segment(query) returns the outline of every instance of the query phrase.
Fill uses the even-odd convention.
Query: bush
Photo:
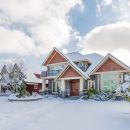
[[[88,98],[89,98],[93,97],[96,93],[96,90],[93,88],[91,88],[88,90],[87,91]]]

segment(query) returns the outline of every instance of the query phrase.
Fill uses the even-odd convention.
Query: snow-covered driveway
[[[102,102],[90,101],[74,100],[52,99],[44,99],[40,101],[30,102],[10,102],[5,98],[0,97],[0,130],[130,130],[130,103],[124,102],[125,101],[119,102]]]

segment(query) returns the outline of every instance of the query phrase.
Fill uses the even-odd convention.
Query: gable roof
[[[25,79],[25,82],[30,82],[33,83],[31,82],[36,83],[42,83],[41,74],[33,73],[28,73],[27,75],[27,79]]]
[[[81,74],[85,79],[90,77],[87,76],[89,75],[85,75],[87,74],[81,70],[72,60],[70,57],[64,54],[56,48],[54,47],[45,60],[42,65],[44,65],[47,60],[54,50],[56,51],[65,58],[68,62],[67,66],[68,65],[74,66],[72,67]],[[82,56],[80,53],[79,54]],[[74,56],[76,57],[76,55]],[[59,74],[61,74],[60,72]],[[75,59],[76,59],[77,58],[75,58]],[[85,59],[85,58],[84,57],[84,59]],[[63,70],[64,70],[64,69],[63,68]],[[61,72],[62,72],[62,71],[61,70]]]
[[[77,67],[76,68],[80,69],[83,73],[85,73],[86,76],[88,76],[91,71],[99,64],[104,57],[101,55],[96,53],[86,54],[88,55],[83,55],[77,52],[74,52],[66,54],[67,58],[68,56],[72,64],[73,64]],[[77,66],[73,63],[75,61],[87,61],[91,63],[89,67],[86,71],[87,72],[84,72]]]
[[[79,74],[81,74],[82,77],[86,79],[90,77],[89,76],[95,72],[108,58],[110,58],[120,65],[121,66],[125,68],[126,70],[130,70],[130,68],[118,59],[112,55],[110,54],[106,55],[105,57],[99,54],[95,53],[87,54],[88,55],[83,55],[78,52],[75,52],[64,54],[56,48],[54,47],[51,52],[50,52],[48,56],[45,60],[42,65],[44,65],[44,64],[47,60],[54,50],[56,51],[67,60],[67,64],[61,72],[56,76],[56,81],[60,75],[66,70],[68,66],[70,66],[76,70]],[[85,71],[87,72],[82,71],[74,62],[76,62],[77,61],[89,61],[87,62],[91,63],[87,70]]]
[[[86,79],[90,77],[88,76],[91,71],[91,69],[92,71],[94,67],[95,69],[95,67],[103,58],[104,57],[100,55],[96,53],[95,53],[84,55],[80,54],[79,52],[75,52],[64,54],[56,48],[54,47],[45,60],[42,65],[44,65],[47,60],[51,55],[55,49],[55,51],[56,51],[67,60],[68,63],[66,67],[59,73],[56,78],[62,74],[63,71],[64,73],[64,69],[66,69],[68,66],[69,65],[72,67],[82,75],[82,77],[84,77]],[[87,72],[82,71],[74,62],[77,61],[87,61],[91,63],[91,64],[87,70],[85,71]]]
[[[85,79],[89,78],[88,75],[84,74],[86,73],[84,72],[79,68],[72,62],[69,62],[64,68],[64,69],[60,71],[60,73],[56,76],[55,80],[56,80],[69,68],[67,67],[71,67]]]
[[[113,54],[108,53],[99,63],[99,65],[98,63],[96,67],[95,65],[95,68],[91,71],[89,75],[90,75],[97,71],[109,58],[115,62],[122,67],[127,70],[130,70],[130,67],[129,67],[121,61],[112,55]]]
[[[42,66],[45,65],[45,64],[53,52],[55,51],[61,55],[62,57],[63,55],[63,59],[64,58],[68,61],[67,57],[61,52],[56,48],[54,47],[48,55],[42,64]]]

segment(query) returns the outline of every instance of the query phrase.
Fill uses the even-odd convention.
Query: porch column
[[[46,80],[44,79],[42,79],[42,91],[45,91],[46,89]]]
[[[101,88],[100,84],[101,80],[100,82],[100,75],[97,75],[97,90],[99,93],[100,90],[100,86]]]
[[[0,94],[1,92],[1,83],[0,85]]]
[[[65,80],[63,79],[61,79],[61,97],[63,97],[64,99],[65,95]]]
[[[80,78],[80,87],[79,92],[79,96],[82,96],[83,94],[84,85],[84,81],[83,78]]]

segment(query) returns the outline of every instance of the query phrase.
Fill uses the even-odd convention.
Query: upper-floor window
[[[83,71],[85,71],[89,68],[90,64],[89,62],[85,61],[78,61],[80,62],[75,62],[76,65]]]
[[[58,65],[56,66],[50,66],[50,71],[56,70],[60,70],[63,69],[64,65]]]

